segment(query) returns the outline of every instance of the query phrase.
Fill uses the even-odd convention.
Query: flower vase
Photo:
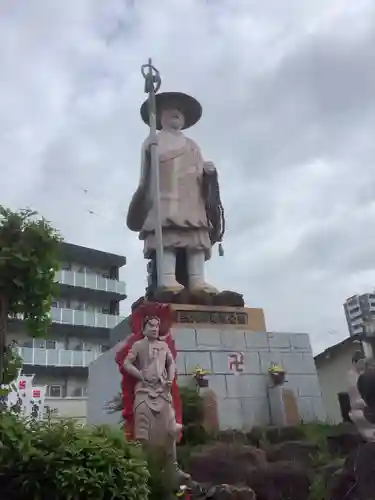
[[[271,371],[270,376],[272,381],[274,385],[275,386],[279,386],[284,384],[285,380],[285,372],[281,372],[273,373]]]
[[[208,379],[207,379],[202,376],[198,376],[197,378],[196,376],[196,381],[199,388],[207,388],[209,386]]]

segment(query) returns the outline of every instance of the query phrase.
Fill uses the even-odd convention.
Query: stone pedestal
[[[213,328],[218,327],[232,329],[241,329],[248,328],[255,331],[266,331],[265,316],[262,308],[258,308],[240,307],[191,305],[179,304],[172,304],[172,308],[176,314],[176,320],[175,325],[194,326],[198,328]]]
[[[193,383],[192,374],[197,365],[208,372],[209,387],[203,391],[211,391],[211,398],[216,400],[218,425],[220,429],[250,430],[254,425],[267,425],[276,419],[270,403],[271,398],[282,401],[285,414],[285,407],[294,408],[286,411],[288,421],[294,421],[297,415],[305,421],[325,420],[325,413],[308,334],[301,333],[267,332],[262,309],[218,306],[198,306],[174,304],[173,307],[176,311],[176,321],[172,328],[178,353],[177,359],[178,381],[180,385]],[[120,344],[102,355],[89,366],[89,382],[88,423],[95,424],[113,422],[114,415],[107,416],[103,408],[104,404],[120,391],[120,378],[113,358]],[[286,370],[286,382],[281,388],[284,392],[276,398],[269,393],[270,382],[268,372],[271,363],[275,363]],[[279,419],[285,421],[285,416]]]
[[[220,428],[219,422],[218,405],[217,400],[217,396],[213,390],[204,388],[206,389],[200,389],[200,394],[203,400],[203,409],[204,413],[203,426],[209,434],[214,434],[218,432]]]
[[[288,421],[297,420],[296,414],[305,421],[325,420],[324,408],[308,334],[266,332],[262,310],[248,309],[248,325],[217,325],[206,323],[174,324],[173,332],[178,352],[177,362],[179,375],[178,384],[191,384],[191,374],[197,365],[208,372],[209,388],[216,394],[220,429],[234,429],[249,430],[255,425],[267,425],[271,423],[271,407],[268,390],[270,383],[268,372],[269,366],[273,362],[284,368],[287,375],[285,384],[278,390],[284,390],[284,406],[293,407],[290,401],[294,399],[298,410],[293,413],[291,409],[287,411]],[[286,420],[284,416],[280,421]]]
[[[282,386],[274,386],[268,388],[268,392],[270,407],[270,420],[272,425],[279,427],[291,426],[298,425],[301,421],[298,409],[298,404],[296,395],[293,391]]]

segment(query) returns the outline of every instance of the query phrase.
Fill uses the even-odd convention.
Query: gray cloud
[[[118,0],[76,0],[74,6],[35,0],[21,7],[8,0],[0,8],[0,169],[2,176],[3,203],[13,207],[31,205],[53,221],[70,241],[128,255],[128,264],[124,272],[130,295],[123,312],[144,290],[146,279],[140,241],[125,228],[125,212],[139,175],[139,149],[147,130],[139,117],[139,107],[145,97],[140,67],[151,54],[162,74],[164,90],[181,90],[193,94],[202,102],[204,113],[201,122],[189,133],[201,145],[205,158],[214,160],[219,170],[228,226],[224,259],[214,256],[208,267],[210,280],[221,287],[243,291],[249,305],[264,306],[269,328],[280,330],[291,329],[309,332],[317,351],[347,335],[342,304],[347,295],[374,287],[375,274],[372,268],[373,245],[370,230],[374,223],[375,149],[373,143],[375,102],[374,37],[375,8],[371,0],[359,0],[353,5],[341,0],[308,2],[289,0],[281,6],[280,2],[174,0],[133,2]]]

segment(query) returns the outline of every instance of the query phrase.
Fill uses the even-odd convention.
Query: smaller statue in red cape
[[[163,447],[166,451],[167,459],[175,466],[178,476],[182,479],[190,477],[180,470],[177,463],[176,444],[180,437],[182,429],[182,414],[181,403],[176,378],[176,351],[175,344],[170,332],[173,317],[173,313],[169,305],[147,302],[138,306],[131,316],[131,323],[132,333],[116,355],[116,362],[122,375],[123,415],[125,426],[125,435],[127,439],[133,439],[139,442],[147,448],[158,448]]]

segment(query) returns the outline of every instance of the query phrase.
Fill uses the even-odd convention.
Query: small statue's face
[[[162,111],[161,116],[161,122],[163,129],[181,130],[184,125],[184,116],[182,112],[176,108],[171,107]]]
[[[159,334],[160,326],[160,322],[158,318],[150,318],[145,324],[143,332],[144,336],[151,340],[154,340],[158,338]]]

